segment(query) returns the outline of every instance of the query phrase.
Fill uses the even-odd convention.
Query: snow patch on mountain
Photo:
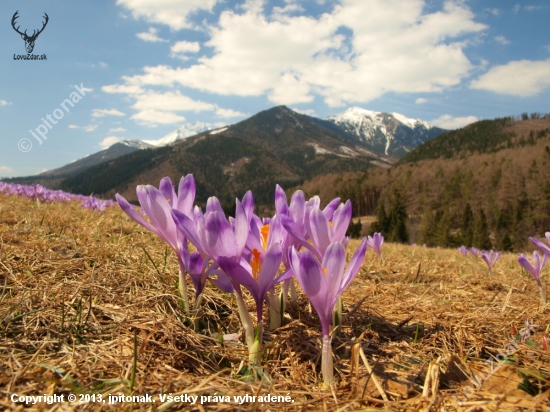
[[[176,142],[212,129],[218,126],[208,123],[200,122],[196,122],[192,124],[188,123],[173,131],[169,133],[163,137],[157,140],[144,140],[144,142],[151,145],[155,147],[167,146]]]
[[[122,144],[126,146],[135,148],[140,150],[154,147],[153,145],[149,144],[144,141],[137,139],[127,139],[129,140],[125,140],[115,143],[116,144]]]

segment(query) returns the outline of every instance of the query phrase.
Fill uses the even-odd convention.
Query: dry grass
[[[542,350],[541,339],[545,326],[550,323],[549,308],[541,306],[535,282],[521,271],[514,254],[503,255],[490,278],[482,260],[460,255],[458,251],[384,244],[384,263],[370,250],[363,268],[344,296],[345,323],[341,336],[333,338],[337,383],[332,390],[320,386],[320,336],[318,320],[302,295],[289,312],[287,325],[265,334],[266,348],[263,380],[255,380],[242,360],[247,358],[244,344],[221,344],[219,335],[241,331],[233,297],[208,287],[200,315],[201,331],[196,333],[185,325],[184,313],[178,302],[176,283],[177,265],[175,257],[157,237],[138,226],[115,207],[102,214],[82,209],[79,204],[38,204],[30,200],[0,195],[0,389],[0,404],[7,410],[24,408],[10,400],[11,394],[35,396],[43,394],[101,394],[152,395],[156,403],[31,404],[27,410],[212,410],[261,410],[345,411],[384,408],[388,410],[549,410],[548,352]],[[519,331],[527,319],[540,326],[526,343],[517,342],[518,351],[477,389],[472,382],[484,368],[483,363],[512,341],[510,323]],[[291,395],[293,403],[245,403],[163,404],[158,395],[164,393],[210,396]],[[440,382],[422,398],[428,367],[439,360],[433,376]],[[522,380],[520,372],[529,377],[532,388],[543,393],[534,397],[516,388]],[[468,385],[476,390],[460,407],[451,396],[463,401],[462,389]],[[361,347],[375,373],[371,377],[357,351]],[[389,401],[385,402],[373,383],[377,377]]]

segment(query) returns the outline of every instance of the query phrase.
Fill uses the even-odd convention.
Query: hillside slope
[[[259,204],[272,203],[275,184],[279,183],[289,187],[322,174],[358,171],[377,166],[389,167],[395,162],[393,158],[375,153],[367,149],[364,144],[353,139],[327,122],[296,113],[282,105],[259,113],[246,120],[223,129],[203,133],[166,147],[138,151],[101,165],[95,166],[66,179],[61,186],[65,190],[77,193],[111,196],[118,191],[129,199],[135,200],[135,185],[140,184],[157,184],[162,177],[171,176],[176,182],[182,175],[193,173],[197,183],[197,200],[204,203],[209,196],[215,195],[228,204],[234,201],[235,196],[242,196],[248,189],[253,191]]]
[[[409,218],[416,224],[411,241],[443,246],[455,246],[463,242],[462,227],[467,206],[473,211],[473,221],[481,217],[481,210],[486,218],[493,248],[511,247],[518,250],[524,246],[528,236],[541,236],[550,229],[550,176],[547,171],[550,164],[550,119],[538,119],[519,121],[498,119],[493,121],[482,121],[457,131],[448,132],[419,147],[399,161],[397,165],[387,170],[369,170],[365,173],[319,177],[306,182],[301,186],[309,196],[322,192],[327,197],[338,195],[352,199],[355,215],[375,215],[380,204],[388,214],[398,193],[402,193]]]

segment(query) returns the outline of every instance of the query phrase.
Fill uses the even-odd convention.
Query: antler
[[[16,11],[12,18],[11,25],[12,23],[12,26],[16,32],[23,36],[24,34],[26,37],[26,31],[23,33],[18,30],[20,26],[19,26],[16,28],[15,26],[16,20],[19,16],[18,15],[18,11]]]
[[[49,20],[47,13],[43,13],[46,15],[42,16],[45,18],[45,23],[44,21],[43,26],[35,35],[33,30],[33,37],[36,37],[43,31],[47,24]]]

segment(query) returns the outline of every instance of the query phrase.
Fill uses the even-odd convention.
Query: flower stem
[[[284,309],[284,294],[282,290],[280,294],[275,294],[274,287],[268,292],[267,296],[269,311],[269,319],[270,321],[269,330],[274,330],[281,326],[283,317]]]
[[[235,294],[237,302],[241,322],[245,331],[246,342],[250,353],[250,351],[254,344],[255,338],[254,328],[250,316],[243,299],[241,291],[240,288],[235,290]]]
[[[179,277],[179,291],[182,298],[184,310],[185,310],[186,314],[189,314],[189,306],[188,291],[186,278],[184,268],[183,270],[182,264],[180,264]]]
[[[324,384],[328,386],[332,385],[333,377],[333,366],[332,353],[331,340],[330,336],[323,336],[322,341],[322,373]]]
[[[546,294],[545,290],[543,286],[542,286],[538,289],[540,289],[541,301],[544,304],[546,304]]]

